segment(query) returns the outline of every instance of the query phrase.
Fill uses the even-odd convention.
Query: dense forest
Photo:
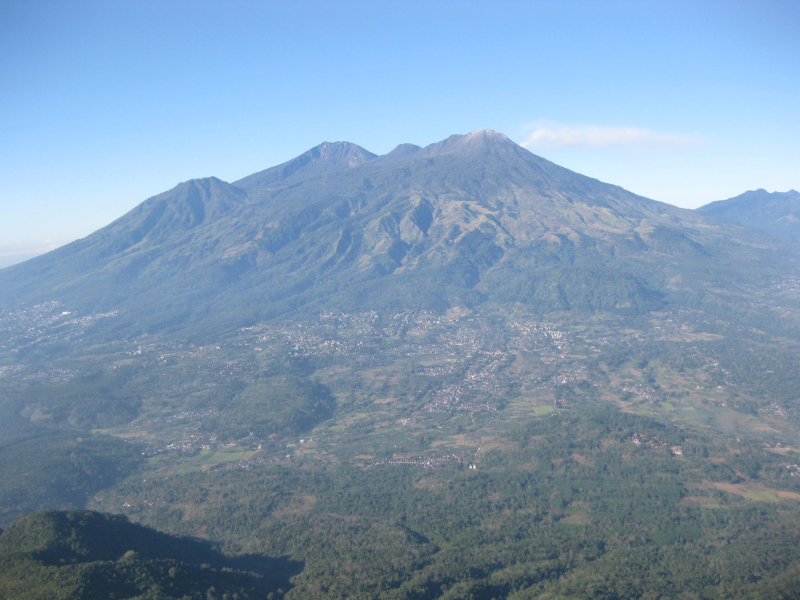
[[[104,599],[129,598],[160,600],[204,600],[281,598],[286,578],[298,567],[288,562],[256,557],[227,558],[207,543],[169,536],[129,522],[125,517],[86,511],[61,512],[45,510],[19,519],[0,535],[0,596],[4,598],[39,600],[58,598]]]
[[[778,458],[758,446],[710,436],[686,438],[686,430],[629,415],[602,412],[579,415],[552,414],[513,430],[494,448],[435,470],[412,466],[336,467],[320,468],[312,462],[293,469],[277,466],[251,471],[227,471],[124,484],[101,496],[101,506],[129,505],[129,513],[141,522],[179,534],[198,534],[224,541],[226,551],[288,556],[306,566],[293,581],[292,597],[313,598],[674,598],[790,598],[794,594],[800,550],[796,541],[800,535],[800,479],[787,477]],[[749,503],[746,496],[760,492],[769,502]],[[789,503],[778,502],[779,497],[794,499]]]

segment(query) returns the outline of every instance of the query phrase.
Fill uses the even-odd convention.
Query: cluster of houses
[[[672,454],[679,456],[683,455],[682,447],[677,445],[670,446],[665,442],[663,442],[656,436],[648,440],[644,434],[634,433],[631,439],[632,443],[638,447],[658,448],[662,449],[668,447]]]
[[[451,453],[428,456],[408,457],[396,457],[388,458],[366,465],[372,467],[381,465],[388,466],[414,466],[426,468],[431,468],[440,467],[452,462],[461,462],[467,457],[472,455],[472,453],[462,452]],[[470,469],[476,468],[475,465],[470,465]]]

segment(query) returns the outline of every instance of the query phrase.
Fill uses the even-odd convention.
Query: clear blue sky
[[[579,172],[679,206],[692,207],[761,187],[776,192],[800,186],[800,1],[683,1],[411,2],[292,2],[216,1],[46,2],[1,0],[0,17],[0,247],[70,241],[103,226],[147,198],[190,178],[213,175],[230,181],[289,159],[323,141],[349,140],[379,154],[404,141],[424,145],[454,134],[485,128],[498,129],[536,153]]]

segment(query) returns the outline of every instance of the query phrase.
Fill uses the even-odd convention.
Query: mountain
[[[797,242],[800,238],[800,193],[794,190],[770,193],[763,189],[749,191],[736,197],[725,200],[716,201],[696,209],[699,213],[721,220],[759,229],[772,235]]]
[[[161,533],[104,514],[47,512],[20,518],[0,536],[0,597],[133,598],[264,598],[422,600],[474,598],[795,598],[800,587],[800,452],[800,272],[796,245],[763,232],[647,199],[557,166],[493,131],[477,131],[421,147],[405,143],[381,157],[346,142],[325,143],[286,163],[229,184],[213,177],[186,182],[149,200],[90,237],[0,272],[0,528],[30,510],[84,508],[122,514]],[[235,557],[181,536],[210,539]]]
[[[246,190],[250,190],[290,179],[296,179],[313,175],[324,174],[339,170],[356,167],[375,158],[374,154],[354,144],[343,142],[329,143],[325,142],[309,150],[298,157],[285,163],[248,176],[236,182],[237,187]]]
[[[401,307],[443,310],[454,305],[477,306],[487,302],[521,303],[537,311],[565,310],[612,311],[636,314],[661,306],[673,297],[697,294],[740,279],[765,278],[795,267],[790,257],[775,252],[781,245],[765,236],[706,219],[702,214],[653,201],[565,169],[527,151],[499,133],[487,130],[452,136],[423,148],[405,143],[383,157],[346,142],[324,143],[288,162],[229,184],[213,177],[189,181],[148,200],[100,231],[48,254],[0,271],[0,308],[55,300],[81,313],[116,313],[103,327],[112,336],[164,331],[188,334],[244,326],[280,315],[317,312],[331,308],[388,310]]]
[[[130,598],[197,599],[230,597],[247,598],[262,598],[278,589],[292,569],[291,563],[260,557],[234,559],[224,556],[209,544],[172,536],[129,522],[126,517],[89,511],[43,511],[20,518],[0,535],[0,597],[21,599],[48,598]]]

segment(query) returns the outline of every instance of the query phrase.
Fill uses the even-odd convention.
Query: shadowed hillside
[[[85,511],[62,512],[44,511],[20,518],[0,535],[0,597],[21,599],[50,598],[76,599],[127,598],[199,599],[236,597],[253,598],[275,597],[279,587],[289,588],[288,577],[299,571],[297,563],[254,556],[228,558],[207,543],[170,536],[128,521],[124,516]]]

